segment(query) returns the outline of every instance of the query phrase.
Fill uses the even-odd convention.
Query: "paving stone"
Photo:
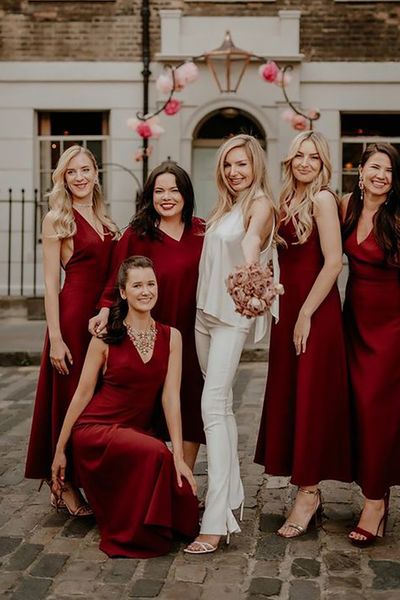
[[[31,574],[37,577],[55,577],[61,570],[69,557],[67,555],[57,554],[44,554],[39,560],[37,564],[33,568],[31,571]]]
[[[278,576],[280,571],[281,561],[273,560],[259,560],[255,562],[255,563],[252,575],[254,578],[261,577],[274,577]]]
[[[206,581],[204,585],[203,583],[203,588],[201,596],[201,600],[240,600],[241,596],[241,592],[240,587],[234,584],[226,583],[213,583],[208,587]]]
[[[161,579],[165,579],[167,576],[172,563],[174,560],[174,556],[168,555],[164,556],[148,559],[145,564],[144,571],[144,579],[148,578]]]
[[[280,579],[267,577],[263,578],[260,577],[251,579],[249,590],[249,594],[257,594],[266,597],[268,597],[281,594],[280,593],[282,582]]]
[[[22,541],[22,538],[14,538],[10,537],[6,536],[8,537],[0,537],[0,557],[4,556],[11,553],[19,546]]]
[[[289,600],[320,600],[320,589],[317,583],[305,580],[295,580],[290,583]]]
[[[54,584],[54,592],[57,600],[58,600],[59,596],[66,596],[72,600],[72,597],[76,596],[83,597],[87,600],[96,600],[96,589],[97,585],[95,581],[86,582],[88,581],[78,580],[62,579],[56,578]]]
[[[283,558],[285,554],[288,543],[288,540],[282,537],[277,536],[273,534],[267,534],[261,536],[258,541],[256,551],[255,557],[258,559],[264,559],[268,560],[278,558]]]
[[[108,583],[122,583],[129,582],[132,578],[136,570],[139,561],[132,559],[114,559],[111,564],[109,570],[105,573],[104,577],[104,581]]]
[[[94,517],[91,516],[87,517],[73,518],[69,520],[64,527],[61,535],[66,537],[83,538],[94,528],[95,524]]]
[[[23,571],[34,561],[43,549],[44,545],[25,543],[20,545],[14,554],[10,558],[7,566],[6,567],[7,570],[19,570]]]
[[[4,593],[4,597],[9,597],[11,591],[15,589],[17,585],[22,578],[22,574],[16,571],[12,572],[0,571],[0,598]]]
[[[262,513],[260,519],[260,530],[263,532],[274,533],[281,527],[285,520],[284,516],[280,514],[276,514]]]
[[[360,557],[353,554],[340,552],[328,552],[324,557],[324,561],[327,567],[328,571],[333,572],[350,570],[353,571],[358,571],[360,568]]]
[[[203,586],[198,584],[186,582],[167,582],[158,597],[161,600],[200,600],[204,591]],[[216,599],[215,595],[213,600],[217,600]]]
[[[58,528],[63,526],[70,518],[67,512],[61,510],[57,512],[53,510],[46,518],[42,525],[44,527],[49,527],[53,528],[56,527]]]
[[[163,580],[149,579],[139,579],[134,583],[132,588],[130,592],[130,597],[149,598],[153,598],[158,596],[164,584]]]
[[[17,587],[15,591],[11,596],[11,600],[41,600],[46,598],[48,590],[49,590],[52,584],[52,579],[38,578],[29,576],[25,576]]]
[[[97,581],[101,571],[102,564],[97,562],[79,559],[77,560],[70,560],[63,574],[62,579],[69,579],[75,581],[86,581],[88,582]]]
[[[305,558],[297,558],[293,560],[291,568],[291,572],[294,577],[304,577],[311,578],[318,577],[320,573],[320,564],[317,560]]]
[[[184,564],[176,567],[175,573],[174,577],[176,581],[188,582],[197,583],[203,583],[207,574],[206,566],[188,565]]]
[[[329,592],[325,593],[321,596],[321,600],[372,600],[370,595],[363,592],[359,592],[354,590],[350,591],[344,592]],[[382,600],[390,600],[386,599],[382,598]]]
[[[370,560],[369,565],[375,575],[373,582],[373,588],[379,590],[387,590],[400,588],[400,564],[392,561],[384,560],[379,561],[375,560]]]
[[[361,589],[362,585],[361,580],[354,576],[342,576],[344,577],[336,576],[330,576],[328,579],[328,588],[337,588],[345,590],[350,588],[351,589]]]

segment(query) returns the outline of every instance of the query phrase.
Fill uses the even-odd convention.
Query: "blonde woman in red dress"
[[[157,283],[152,263],[147,257],[135,256],[123,262],[118,272],[119,300],[111,309],[107,334],[103,339],[93,337],[90,343],[79,384],[66,415],[57,444],[52,467],[53,489],[59,500],[63,500],[65,473],[68,462],[65,450],[71,436],[75,466],[84,490],[95,514],[101,537],[100,548],[110,557],[149,558],[169,552],[175,532],[190,538],[197,533],[198,527],[198,503],[194,478],[183,457],[179,394],[182,358],[181,334],[175,329],[154,321],[150,313],[157,300]],[[172,451],[154,434],[154,417],[161,399],[172,444]]]
[[[117,227],[106,214],[104,201],[98,179],[98,168],[93,154],[87,149],[74,144],[61,155],[53,175],[53,188],[49,196],[50,210],[44,218],[42,234],[47,332],[43,351],[27,458],[25,477],[49,481],[52,457],[63,420],[78,383],[87,348],[91,337],[87,329],[87,321],[94,313],[107,277],[114,241],[118,236]],[[91,510],[84,502],[77,489],[72,462],[70,461],[63,498],[63,505],[72,514],[79,516],[91,515]],[[61,270],[65,273],[64,283],[60,292]]]
[[[297,496],[287,519],[277,533],[286,538],[293,538],[305,533],[311,520],[318,517],[321,508],[320,481],[328,479],[351,481],[350,454],[350,418],[348,397],[346,363],[340,300],[336,282],[342,267],[342,250],[337,199],[329,187],[331,168],[328,144],[319,132],[303,132],[294,139],[284,162],[284,180],[280,199],[281,221],[278,233],[286,243],[279,248],[280,280],[286,292],[280,299],[279,322],[272,325],[267,384],[255,460],[264,466],[266,473],[277,476],[291,476],[291,482],[298,486]]]
[[[400,485],[400,371],[399,364],[400,330],[400,158],[397,149],[386,143],[376,143],[367,147],[361,158],[358,183],[353,193],[343,198],[342,206],[344,249],[349,259],[349,277],[346,289],[344,316],[354,420],[353,427],[355,480],[360,486],[366,499],[358,524],[349,535],[351,543],[361,547],[371,544],[384,535],[388,513],[390,485]]]

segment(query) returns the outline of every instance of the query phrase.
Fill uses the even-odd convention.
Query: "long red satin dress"
[[[56,445],[67,410],[78,383],[91,336],[88,330],[88,320],[96,314],[96,306],[105,284],[111,260],[113,243],[111,232],[105,231],[104,242],[90,224],[75,209],[74,214],[77,230],[73,240],[73,253],[65,268],[65,281],[59,296],[59,309],[60,327],[63,339],[72,354],[73,366],[68,363],[69,375],[61,375],[52,367],[49,356],[50,348],[48,333],[46,333],[39,376],[26,464],[25,477],[37,479],[49,479],[51,475],[51,466]],[[69,460],[68,479],[74,479],[72,464]]]
[[[154,436],[153,420],[167,372],[170,349],[170,327],[156,323],[157,333],[152,358],[145,364],[128,336],[118,345],[109,345],[107,367],[99,388],[73,428],[72,443],[75,465],[83,488],[95,515],[101,536],[100,549],[111,557],[149,558],[169,552],[174,531],[193,539],[198,533],[198,502],[185,478],[182,488],[178,487],[172,454],[164,442]]]
[[[287,241],[288,247],[279,249],[280,278],[286,292],[280,298],[280,321],[272,326],[269,356],[269,366],[264,404],[256,451],[255,462],[264,465],[267,474],[279,476],[291,476],[291,482],[296,485],[314,485],[324,479],[351,481],[350,423],[346,362],[340,299],[336,283],[312,316],[310,333],[305,353],[297,357],[293,341],[293,333],[300,310],[324,263],[317,227],[315,223],[310,236],[304,244],[296,244],[297,239],[293,222],[281,223],[279,234]]]
[[[354,431],[353,435],[355,480],[360,485],[365,496],[370,499],[382,499],[391,485],[400,485],[400,273],[400,269],[389,265],[385,260],[384,251],[378,246],[373,231],[358,245],[355,228],[344,242],[344,249],[349,259],[349,272],[344,309],[344,318],[350,378],[350,391],[354,414]]]
[[[115,283],[119,267],[122,261],[133,255],[145,255],[153,261],[158,283],[158,301],[152,313],[156,320],[179,330],[182,336],[183,350],[181,393],[181,407],[183,440],[192,442],[205,443],[205,439],[201,414],[201,398],[203,386],[203,379],[196,352],[194,330],[196,310],[196,294],[198,275],[198,269],[204,237],[204,222],[194,217],[191,228],[185,227],[181,239],[177,241],[166,234],[160,231],[160,239],[154,240],[147,236],[143,237],[138,236],[131,227],[127,228],[114,250],[111,270],[107,285],[99,303],[100,307],[111,307],[116,298]],[[165,427],[161,426],[165,433]]]

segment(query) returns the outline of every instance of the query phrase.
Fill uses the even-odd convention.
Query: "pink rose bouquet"
[[[282,285],[274,282],[272,269],[268,266],[262,266],[256,263],[246,266],[238,266],[233,273],[229,273],[226,283],[227,290],[231,297],[235,305],[235,311],[244,316],[250,318],[262,315],[270,308],[276,296],[284,293],[284,289]]]

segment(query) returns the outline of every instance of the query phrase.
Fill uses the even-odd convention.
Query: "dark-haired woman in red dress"
[[[336,281],[342,267],[342,252],[339,217],[336,199],[328,187],[331,175],[331,167],[328,144],[319,132],[303,132],[294,139],[284,164],[284,180],[281,196],[282,221],[278,232],[287,244],[279,250],[280,280],[286,292],[280,299],[280,321],[272,325],[269,368],[265,398],[255,460],[264,466],[267,474],[283,476],[291,475],[291,482],[299,487],[294,505],[287,520],[277,533],[288,539],[304,534],[313,516],[317,516],[322,503],[318,483],[326,479],[350,481],[350,428],[345,351],[340,301]]]
[[[119,266],[124,259],[136,254],[147,256],[152,259],[157,277],[159,293],[158,300],[153,312],[155,320],[176,328],[181,332],[183,343],[183,359],[181,393],[181,404],[185,462],[193,469],[200,443],[205,442],[201,412],[201,397],[203,386],[203,380],[196,352],[194,331],[198,269],[204,237],[204,222],[193,216],[194,204],[194,191],[188,174],[175,162],[166,161],[152,171],[144,188],[140,209],[118,243],[114,253],[108,282],[99,303],[102,308],[97,316],[90,320],[89,329],[93,335],[101,335],[105,330],[109,309],[116,297],[115,281]]]
[[[93,509],[101,535],[100,549],[112,557],[149,558],[169,552],[173,535],[176,531],[186,537],[196,535],[198,528],[198,505],[195,482],[191,470],[184,462],[183,455],[179,397],[182,347],[181,336],[177,330],[153,321],[150,312],[157,300],[157,283],[151,260],[136,255],[123,262],[118,273],[120,300],[111,310],[107,334],[103,340],[93,337],[89,347],[79,384],[66,415],[57,445],[52,467],[53,492],[62,500],[66,463],[65,449],[72,432],[73,456],[82,486]],[[153,422],[160,395],[172,444],[173,452],[153,434]]]
[[[362,547],[374,542],[377,536],[384,536],[387,517],[390,485],[400,485],[400,368],[399,364],[400,330],[400,158],[396,149],[386,142],[369,145],[361,157],[358,183],[352,194],[344,198],[342,204],[344,249],[349,259],[349,279],[347,284],[344,316],[354,417],[354,439],[355,479],[360,486],[365,497],[365,503],[358,525],[349,535],[352,543]]]
[[[47,325],[47,332],[43,351],[27,458],[25,477],[49,481],[52,457],[64,417],[78,383],[88,345],[91,337],[87,329],[87,321],[95,312],[98,301],[105,283],[112,255],[113,239],[119,236],[117,227],[106,215],[104,201],[98,181],[98,170],[94,156],[88,149],[75,145],[67,149],[61,156],[53,175],[54,185],[49,197],[50,210],[43,220],[43,259],[45,286],[45,305]],[[76,487],[72,461],[70,461],[64,495],[64,503],[71,513],[78,516],[91,515],[91,510],[83,501]],[[61,268],[65,273],[64,283],[60,292]]]

